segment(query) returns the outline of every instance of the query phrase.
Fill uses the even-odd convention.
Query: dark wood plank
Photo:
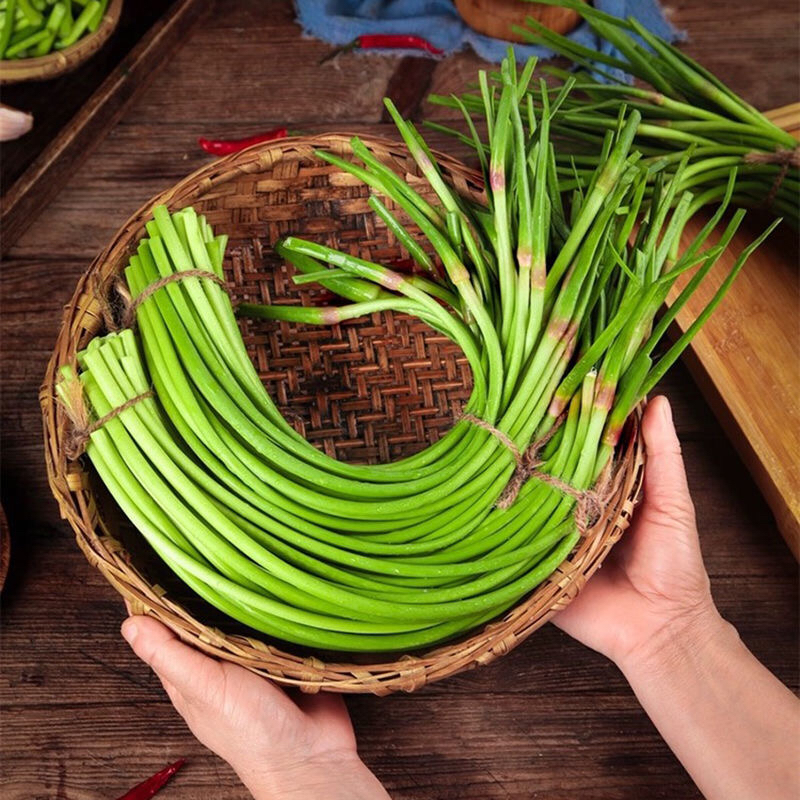
[[[164,795],[179,800],[201,797],[244,800],[246,794],[226,765],[194,740],[168,703],[157,680],[132,654],[118,634],[124,611],[119,597],[84,559],[49,494],[44,473],[37,392],[62,314],[79,274],[125,219],[147,199],[208,160],[195,144],[197,135],[239,136],[284,122],[308,132],[339,130],[391,134],[391,126],[380,123],[380,99],[399,62],[393,58],[343,57],[330,72],[315,65],[328,46],[300,38],[290,3],[240,0],[221,3],[170,62],[169,81],[156,80],[138,99],[18,243],[1,267],[2,497],[12,532],[12,564],[2,598],[0,786],[11,800],[114,797],[172,760],[185,755],[190,762]],[[643,713],[616,667],[549,626],[499,662],[407,696],[348,699],[364,759],[398,799],[411,800],[545,797],[692,798],[700,796]],[[678,366],[661,386],[673,403],[698,513],[701,541],[717,603],[758,657],[787,685],[798,688],[798,607],[796,568],[758,491],[682,366]],[[797,62],[795,11],[785,0],[758,9],[744,0],[700,2],[674,2],[676,22],[692,33],[688,49],[759,106],[778,105],[795,99],[796,75],[787,81],[784,70]],[[432,90],[461,91],[480,63],[473,55],[463,54],[436,64]],[[441,136],[431,142],[459,156],[466,153]],[[423,113],[448,118],[443,110],[423,106]]]
[[[346,54],[321,66],[319,62],[331,49],[318,39],[300,39],[300,29],[291,16],[274,13],[277,3],[266,3],[263,13],[256,14],[257,3],[236,3],[241,15],[247,7],[257,19],[233,26],[228,19],[224,25],[208,24],[196,30],[188,44],[176,53],[170,64],[168,81],[157,81],[127,119],[132,122],[164,124],[181,121],[195,138],[206,133],[204,126],[234,119],[242,126],[268,128],[280,124],[301,128],[319,122],[338,122],[346,120],[379,121],[382,109],[380,100],[398,63],[395,57]],[[218,6],[226,9],[218,15],[226,17],[229,3]],[[198,62],[198,52],[203,54],[202,62]]]
[[[430,88],[432,77],[436,69],[437,63],[429,58],[413,56],[408,56],[401,59],[386,87],[385,94],[394,104],[398,111],[404,118],[417,120],[422,102],[426,98]],[[380,118],[382,122],[391,122],[391,116],[385,107]]]

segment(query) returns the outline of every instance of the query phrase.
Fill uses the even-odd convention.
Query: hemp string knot
[[[135,327],[135,314],[138,307],[162,288],[172,283],[191,277],[208,279],[227,291],[227,286],[224,280],[215,273],[202,269],[189,269],[177,271],[157,280],[148,286],[134,299],[122,277],[118,275],[113,275],[100,282],[95,291],[100,303],[101,313],[106,328],[111,332]]]
[[[522,487],[530,478],[534,478],[555,488],[576,500],[576,504],[574,516],[577,529],[581,536],[586,536],[587,532],[601,517],[606,504],[604,494],[608,487],[607,477],[598,482],[599,489],[579,490],[568,483],[539,469],[545,463],[539,456],[541,450],[555,434],[563,421],[563,417],[559,419],[547,434],[532,443],[522,453],[512,439],[502,431],[484,420],[470,413],[462,413],[458,418],[463,419],[487,431],[500,441],[512,454],[516,463],[516,468],[496,504],[497,508],[506,509],[514,503]]]
[[[66,438],[64,449],[65,454],[70,461],[76,460],[84,451],[91,434],[126,410],[143,400],[155,396],[154,390],[150,389],[131,398],[92,423],[88,422],[88,414],[83,395],[83,389],[79,380],[75,379],[70,384],[68,388],[68,403],[62,403],[72,424],[71,430]]]
[[[106,329],[113,332],[134,327],[136,310],[144,302],[168,284],[192,277],[210,280],[227,291],[226,282],[215,273],[201,269],[179,270],[155,281],[133,299],[125,281],[120,275],[110,275],[103,279],[96,278],[93,284],[94,294],[100,305],[100,312]],[[109,421],[144,399],[155,396],[153,388],[135,396],[90,424],[80,381],[76,379],[68,386],[68,402],[62,403],[73,425],[64,445],[65,454],[69,460],[75,460],[82,454],[91,435]]]
[[[764,202],[764,207],[768,209],[772,206],[779,190],[788,173],[790,167],[800,168],[800,144],[793,149],[783,148],[769,152],[754,151],[746,154],[743,159],[744,163],[755,164],[772,164],[781,166]]]

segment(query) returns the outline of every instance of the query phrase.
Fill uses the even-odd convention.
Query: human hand
[[[632,525],[578,597],[553,620],[556,625],[581,642],[605,655],[621,666],[634,659],[644,659],[664,645],[666,639],[700,631],[701,636],[709,635],[723,623],[711,599],[709,579],[702,560],[693,506],[669,403],[665,397],[657,397],[648,403],[641,423],[647,457],[644,476],[644,499],[634,514]]]
[[[723,620],[712,602],[708,576],[703,565],[694,514],[679,446],[667,400],[660,396],[649,403],[641,423],[648,457],[644,477],[644,498],[627,533],[573,603],[554,618],[554,623],[583,643],[611,658],[626,676],[641,705],[708,800],[798,797],[796,733],[800,731],[800,701],[746,649],[734,627]]]
[[[137,655],[156,672],[176,709],[197,738],[210,749],[228,761],[257,800],[324,797],[328,800],[386,800],[389,796],[375,777],[358,757],[353,729],[342,697],[328,693],[290,697],[274,684],[237,665],[217,661],[183,643],[167,628],[152,618],[135,615],[123,622],[122,633]]]

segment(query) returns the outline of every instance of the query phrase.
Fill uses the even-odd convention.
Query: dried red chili
[[[117,800],[148,800],[154,796],[171,778],[185,763],[185,759],[180,759],[134,787]]]
[[[357,50],[380,49],[410,49],[423,51],[436,55],[442,55],[443,51],[433,45],[425,39],[416,35],[402,34],[368,34],[357,37],[346,45],[335,49],[321,60],[320,64],[325,63],[340,53]]]
[[[378,48],[397,49],[413,49],[422,50],[435,55],[440,55],[444,52],[433,45],[425,39],[414,35],[394,34],[384,35],[379,34],[375,35],[364,35],[357,37],[356,41],[358,49],[374,49]]]
[[[252,136],[234,140],[212,139],[202,137],[198,139],[198,143],[203,150],[211,154],[220,156],[238,152],[252,145],[273,140],[284,138],[289,134],[286,127],[280,127]]]

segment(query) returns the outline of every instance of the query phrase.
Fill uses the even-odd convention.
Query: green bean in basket
[[[680,307],[712,267],[741,222],[744,211],[734,213],[716,246],[703,249],[734,193],[735,169],[719,210],[682,254],[678,243],[692,208],[692,194],[678,191],[688,158],[670,172],[662,191],[644,200],[649,174],[631,148],[641,116],[634,109],[605,135],[602,157],[584,191],[576,191],[567,207],[558,191],[548,91],[541,84],[538,103],[518,101],[531,95],[532,63],[519,73],[512,58],[503,63],[501,92],[482,94],[489,144],[475,141],[488,173],[487,204],[478,205],[453,192],[420,134],[386,101],[400,133],[435,196],[432,203],[377,160],[357,137],[351,142],[358,164],[321,151],[318,157],[358,177],[372,188],[371,206],[402,243],[411,239],[398,215],[411,220],[437,254],[441,272],[420,247],[408,246],[425,275],[408,275],[311,241],[288,236],[276,248],[297,270],[298,282],[316,281],[347,301],[331,308],[241,305],[238,314],[326,325],[387,309],[415,315],[460,345],[472,369],[473,391],[460,417],[439,441],[411,457],[381,465],[345,464],[318,451],[286,422],[259,380],[246,351],[223,277],[225,238],[191,207],[174,212],[159,206],[125,272],[136,326],[94,339],[78,356],[78,370],[64,368],[57,392],[75,422],[75,454],[84,451],[126,515],[174,572],[201,596],[233,618],[279,639],[339,651],[403,651],[446,640],[504,612],[549,576],[586,534],[607,496],[616,445],[627,416],[677,358],[765,234],[744,251],[696,325],[657,358],[656,347]],[[655,319],[671,285],[690,269],[695,274],[668,312]]]
[[[55,50],[63,49],[74,44],[83,37],[97,30],[107,9],[108,0],[1,0],[0,5],[0,59],[20,59],[44,56]]]

